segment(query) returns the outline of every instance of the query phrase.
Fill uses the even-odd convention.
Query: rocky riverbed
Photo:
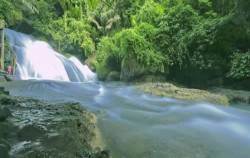
[[[104,149],[103,145],[93,143],[101,141],[96,138],[101,138],[97,134],[96,121],[96,117],[88,110],[78,103],[70,103],[52,104],[40,100],[28,98],[7,96],[0,94],[0,157],[7,158],[31,158],[38,157],[45,158],[49,157],[72,158],[76,157],[93,158],[106,158],[110,157],[110,152]]]

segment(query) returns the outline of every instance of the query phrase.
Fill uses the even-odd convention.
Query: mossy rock
[[[97,72],[98,79],[103,81],[104,80],[105,80],[110,72],[110,70],[106,64],[104,63],[98,63],[96,72]]]
[[[82,155],[89,155],[89,157],[94,157],[100,155],[100,157],[110,157],[110,153],[103,150],[103,146],[96,146],[100,148],[99,152],[94,150],[95,146],[90,143],[96,139],[96,128],[97,118],[89,110],[78,103],[71,102],[67,103],[53,104],[35,99],[19,97],[4,96],[0,98],[0,147],[3,146],[0,149],[0,155],[6,157],[10,156],[8,154],[15,144],[21,143],[25,143],[21,150],[13,151],[11,157],[82,157]],[[7,145],[8,148],[3,147]],[[5,140],[2,143],[1,140]]]
[[[122,63],[121,73],[120,75],[120,79],[123,81],[131,81],[141,77],[142,76],[146,73],[146,69],[141,65],[138,62],[137,64],[136,58],[135,60],[132,56],[132,58],[125,58]]]
[[[229,99],[224,95],[223,95],[212,93],[208,91],[197,89],[186,88],[178,87],[170,83],[145,83],[137,86],[138,89],[144,92],[149,93],[155,95],[169,97],[179,99],[189,100],[198,101],[207,101],[213,103],[224,105],[228,105],[229,103]]]
[[[118,81],[120,78],[120,73],[116,71],[111,71],[107,77],[106,80],[109,81]]]
[[[4,121],[9,117],[12,115],[10,109],[6,107],[2,108],[0,106],[0,122],[3,121]]]
[[[143,77],[143,80],[147,82],[165,82],[166,81],[166,77],[161,75],[147,75]]]
[[[0,29],[3,29],[5,26],[4,20],[0,19]]]
[[[91,57],[87,57],[89,58],[85,60],[84,63],[85,64],[93,71],[96,71],[97,61],[96,60],[96,56],[89,56]]]
[[[241,102],[245,103],[250,104],[250,91],[242,90],[235,90],[223,88],[212,88],[210,91],[214,93],[222,95],[226,95],[230,102],[234,103],[237,102]]]

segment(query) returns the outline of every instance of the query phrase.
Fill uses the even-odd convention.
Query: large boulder
[[[147,72],[145,68],[137,62],[135,58],[125,58],[122,63],[120,78],[120,80],[125,81],[131,81],[136,79],[140,77],[146,73]]]
[[[78,103],[62,103],[54,104],[34,99],[28,98],[8,96],[2,97],[0,99],[0,157],[8,158],[9,157],[83,157],[109,158],[110,154],[109,150],[103,150],[105,146],[100,143],[93,144],[95,142],[102,142],[101,137],[96,128],[97,120],[94,114]],[[16,148],[16,143],[19,146]]]
[[[119,72],[115,71],[111,71],[108,76],[107,75],[106,81],[118,81],[120,79],[120,75]]]
[[[196,89],[188,88],[178,87],[170,83],[164,82],[166,83],[158,83],[160,82],[152,83],[148,82],[146,83],[140,84],[136,87],[141,91],[155,95],[169,97],[179,99],[189,100],[198,101],[205,101],[218,104],[224,105],[228,105],[229,103],[229,99],[225,95],[213,93],[205,90]]]

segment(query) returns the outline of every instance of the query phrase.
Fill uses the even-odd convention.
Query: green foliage
[[[70,0],[56,2],[51,0],[51,3],[48,3],[48,0],[44,0],[42,1],[38,1],[38,9],[41,13],[38,20],[36,15],[32,17],[26,22],[33,26],[36,30],[43,33],[48,37],[55,48],[62,52],[80,53],[86,57],[91,56],[95,51],[95,44],[92,39],[91,34],[91,26],[86,20],[82,18],[83,10],[82,5],[83,1],[79,0],[75,1],[68,1]],[[59,5],[63,10],[62,14],[61,12],[55,10],[55,5]]]
[[[188,44],[188,48],[190,52],[190,63],[192,66],[197,68],[201,70],[216,69],[220,64],[222,60],[218,53],[217,53],[210,49],[214,43],[217,33],[216,27],[218,22],[218,19],[205,19],[207,20],[202,20],[201,22],[194,26],[194,27],[186,36],[186,43]]]
[[[80,21],[73,18],[67,18],[65,19],[60,19],[56,21],[53,22],[52,25],[53,28],[57,28],[59,29],[55,32],[51,34],[53,38],[61,44],[61,48],[64,50],[67,50],[67,47],[70,45],[78,46],[80,50],[81,49],[84,49],[86,57],[92,55],[95,50],[95,47],[93,42],[88,31],[89,30],[89,26],[85,24],[87,22],[83,20]]]
[[[188,47],[188,43],[187,43],[190,39],[187,38],[187,35],[198,22],[200,18],[197,13],[191,6],[187,5],[186,6],[180,5],[178,5],[167,9],[166,10],[165,14],[159,20],[159,30],[156,37],[157,41],[161,41],[159,44],[159,48],[160,50],[170,62],[168,63],[171,65],[177,65],[181,67],[185,64],[188,59],[189,53]]]
[[[27,13],[31,14],[39,12],[38,11],[35,6],[35,1],[31,0],[31,1],[24,0],[20,1],[10,0],[1,0],[0,5],[0,19],[4,19],[5,23],[6,21],[7,26],[11,26],[16,24],[19,22],[24,19],[23,14]]]
[[[186,0],[185,3],[188,4],[189,4],[202,15],[204,15],[209,12],[212,11],[212,2],[209,0]]]
[[[114,71],[112,70],[120,71],[120,62],[121,64],[118,54],[119,50],[115,43],[113,39],[109,37],[104,37],[99,41],[97,52],[98,50],[97,57],[96,56],[97,63],[96,70],[99,78],[103,80],[108,76],[109,72]]]
[[[121,72],[124,62],[133,61],[134,65],[139,65],[149,73],[162,73],[167,70],[181,72],[181,70],[197,70],[197,74],[208,72],[219,74],[221,78],[249,78],[247,63],[250,46],[250,20],[250,1],[248,0],[136,0],[38,0],[22,0],[18,1],[14,0],[0,0],[0,18],[6,22],[7,27],[12,26],[15,28],[24,28],[28,32],[37,35],[50,42],[57,49],[61,51],[73,54],[77,53],[82,55],[86,58],[94,58],[97,68],[97,72],[103,79],[112,71]],[[190,72],[189,76],[198,77],[198,75],[191,75],[196,72]],[[235,54],[235,50],[241,51]]]
[[[99,63],[102,62],[106,61],[108,57],[117,57],[118,60],[118,55],[119,51],[118,47],[115,45],[115,41],[111,38],[107,37],[103,37],[100,41],[98,45],[98,49],[97,60]]]
[[[170,27],[170,35],[174,35],[175,34],[180,30],[188,31],[191,30],[194,25],[198,23],[197,22],[201,20],[197,13],[191,6],[187,5],[179,5],[166,9],[165,14],[161,19],[160,17],[160,24],[159,24],[161,28],[164,27]]]
[[[100,35],[104,36],[109,35],[112,31],[113,30],[119,26],[120,19],[121,19],[118,13],[116,8],[116,4],[114,2],[114,6],[110,6],[108,2],[108,0],[104,1],[101,1],[97,4],[96,5],[94,10],[88,11],[87,12],[87,18],[90,23],[95,26],[95,27],[100,34]]]
[[[239,51],[237,52],[232,55],[231,68],[227,76],[227,77],[237,79],[243,79],[250,78],[250,50],[249,50],[245,53],[239,52]]]
[[[151,24],[155,26],[157,25],[157,23],[156,19],[161,16],[163,15],[164,11],[164,7],[158,3],[154,2],[154,0],[147,0],[137,13],[132,17],[132,24],[135,26],[143,22]]]
[[[96,73],[98,74],[98,78],[101,80],[105,80],[106,78],[112,70],[110,69],[109,65],[106,64],[109,64],[105,62],[101,62],[97,64],[96,69]]]
[[[136,61],[146,67],[150,66],[151,71],[164,71],[163,62],[164,58],[163,57],[160,53],[155,51],[154,45],[146,40],[143,36],[138,33],[136,29],[125,29],[127,30],[122,30],[122,31],[115,35],[115,39],[117,46],[119,49],[119,54],[120,58],[124,59],[125,58],[136,58]]]
[[[161,54],[161,53],[156,51],[154,43],[151,42],[155,35],[158,30],[150,24],[142,23],[142,24],[134,28],[129,29],[125,29],[118,33],[114,35],[114,37],[103,37],[98,45],[98,49],[97,60],[98,61],[97,72],[102,72],[101,76],[108,75],[104,72],[116,70],[121,70],[122,65],[122,61],[129,59],[135,59],[136,62],[146,68],[153,73],[158,71],[163,72],[164,70],[164,64],[165,58]],[[104,71],[103,66],[108,65],[108,70]]]
[[[143,36],[146,40],[150,42],[154,42],[158,29],[156,28],[152,25],[148,23],[140,23],[138,26],[134,27],[134,28],[139,35]]]

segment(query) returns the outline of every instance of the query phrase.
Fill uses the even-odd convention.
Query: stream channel
[[[53,50],[53,49],[48,43],[36,40],[34,37],[7,29],[5,29],[11,48],[10,54],[14,52],[16,57],[16,69],[15,80],[11,82],[0,83],[0,86],[10,91],[10,95],[30,97],[41,99],[51,102],[80,102],[98,116],[98,127],[99,127],[107,147],[111,152],[112,158],[248,158],[250,154],[250,110],[249,106],[241,105],[239,109],[234,106],[221,106],[203,102],[192,102],[148,95],[137,90],[135,86],[118,82],[112,82],[106,83],[97,81],[96,76],[86,65],[82,65],[80,61],[75,57],[67,58]]]
[[[96,114],[99,119],[98,125],[100,129],[107,147],[111,150],[112,157],[117,158],[164,158],[238,158],[247,158],[250,154],[250,112],[245,108],[237,108],[229,106],[228,107],[201,102],[193,102],[153,96],[145,94],[139,91],[133,86],[118,82],[103,83],[96,81],[77,83],[60,81],[38,80],[21,80],[5,83],[0,85],[5,87],[13,96],[27,96],[41,99],[52,102],[66,102],[70,101],[79,102]]]

